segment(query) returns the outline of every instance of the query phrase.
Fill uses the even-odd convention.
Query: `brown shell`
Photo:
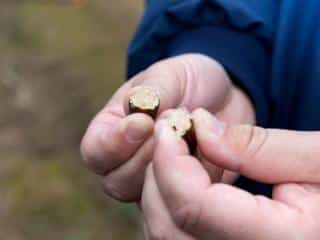
[[[129,112],[130,114],[137,113],[143,113],[148,115],[154,119],[155,119],[158,113],[159,107],[160,105],[157,106],[153,109],[143,109],[139,107],[134,105],[133,103],[129,101]]]
[[[195,133],[193,121],[191,119],[192,124],[190,130],[189,128],[183,136],[182,136],[185,141],[187,144],[189,148],[190,153],[191,155],[195,155],[197,151],[197,144],[196,135]]]

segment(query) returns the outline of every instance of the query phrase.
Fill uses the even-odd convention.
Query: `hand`
[[[207,240],[231,240],[235,239],[239,240],[302,239],[315,240],[319,239],[320,229],[320,132],[314,132],[306,133],[282,130],[266,129],[251,126],[223,124],[209,113],[203,110],[196,110],[194,114],[195,128],[200,149],[207,160],[216,165],[229,170],[234,171],[253,179],[275,185],[272,199],[261,196],[255,196],[245,191],[223,183],[211,182],[209,176],[197,159],[188,155],[186,144],[175,136],[165,121],[157,122],[156,131],[156,143],[153,166],[148,169],[146,184],[143,192],[142,207],[146,219],[147,233],[150,239]]]
[[[145,170],[152,157],[153,149],[153,140],[152,136],[154,121],[145,114],[136,114],[128,115],[128,97],[139,88],[145,86],[153,88],[159,93],[161,101],[160,112],[170,108],[185,106],[191,110],[202,106],[221,117],[224,121],[242,123],[253,123],[255,118],[251,105],[247,97],[239,90],[232,85],[224,69],[215,61],[202,55],[190,54],[168,59],[155,64],[126,83],[118,90],[107,104],[97,115],[91,123],[82,141],[81,151],[86,164],[96,173],[103,176],[103,186],[106,193],[119,200],[126,201],[136,201],[140,199]],[[208,168],[216,168],[209,166]]]

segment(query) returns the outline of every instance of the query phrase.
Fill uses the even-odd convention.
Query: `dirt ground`
[[[0,0],[0,155],[1,159],[0,176],[0,239],[13,240],[54,240],[58,239],[71,240],[103,239],[112,240],[140,240],[138,213],[134,206],[116,203],[103,195],[99,185],[99,179],[84,168],[79,157],[79,142],[90,119],[106,102],[111,93],[124,81],[125,71],[125,51],[142,11],[142,1],[122,0],[33,0]]]

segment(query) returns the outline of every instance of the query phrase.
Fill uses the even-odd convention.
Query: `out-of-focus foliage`
[[[80,140],[89,121],[93,116],[105,103],[112,92],[123,82],[125,74],[125,50],[136,25],[142,8],[142,1],[122,0],[113,1],[109,0],[0,0],[0,156],[1,160],[0,171],[0,239],[21,240],[51,240],[61,239],[70,240],[101,239],[116,240],[139,239],[137,212],[134,207],[115,203],[103,195],[99,185],[99,178],[89,173],[81,163],[78,149]]]

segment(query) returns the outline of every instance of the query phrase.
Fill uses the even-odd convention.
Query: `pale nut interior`
[[[149,88],[141,88],[132,95],[130,97],[129,101],[131,105],[142,110],[155,110],[160,104],[160,99],[157,93],[153,90]]]
[[[173,128],[175,132],[178,137],[184,137],[187,133],[192,127],[192,118],[190,113],[185,109],[181,108],[182,109],[177,109],[172,111],[169,115],[168,119],[169,125]]]

